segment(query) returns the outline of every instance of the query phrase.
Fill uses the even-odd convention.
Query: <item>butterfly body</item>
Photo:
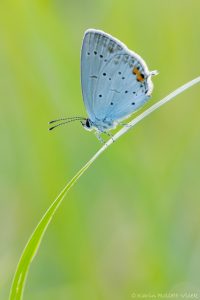
[[[90,131],[94,129],[100,132],[104,132],[108,130],[115,129],[118,124],[118,123],[113,121],[113,120],[106,119],[100,120],[96,118],[92,120],[88,118],[84,121],[86,122],[82,122],[82,126],[83,125],[85,129]]]

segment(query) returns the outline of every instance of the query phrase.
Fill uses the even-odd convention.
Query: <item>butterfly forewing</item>
[[[96,105],[95,93],[98,82],[101,81],[100,77],[101,71],[109,61],[113,58],[114,53],[122,51],[122,47],[112,40],[107,36],[103,34],[99,31],[92,30],[88,30],[85,34],[83,41],[82,49],[81,54],[81,79],[83,98],[89,116],[92,120],[94,117],[94,108]],[[102,85],[105,81],[103,79]]]

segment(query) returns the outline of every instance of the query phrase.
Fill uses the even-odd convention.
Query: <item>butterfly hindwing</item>
[[[100,119],[106,118],[114,121],[120,119],[120,120],[130,115],[131,114],[146,102],[149,97],[147,94],[147,85],[144,78],[142,81],[138,81],[136,75],[132,73],[135,68],[140,68],[141,71],[138,70],[138,72],[142,72],[142,66],[131,56],[127,54],[122,54],[114,56],[101,71],[94,96],[94,114]]]

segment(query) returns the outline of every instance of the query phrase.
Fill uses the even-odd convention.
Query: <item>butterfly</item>
[[[134,112],[143,106],[150,99],[153,89],[152,76],[157,74],[157,71],[149,71],[147,66],[143,59],[136,53],[128,49],[126,45],[112,36],[100,30],[92,29],[88,29],[84,35],[81,52],[81,81],[83,100],[88,116],[87,118],[82,117],[62,118],[48,122],[51,124],[60,121],[62,122],[49,128],[50,130],[73,121],[80,121],[84,128],[89,131],[94,130],[98,139],[103,142],[101,134],[105,133],[110,136],[113,136],[109,131],[119,125],[125,125],[122,121],[128,118]]]

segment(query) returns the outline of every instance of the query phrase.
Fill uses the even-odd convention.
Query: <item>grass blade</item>
[[[69,190],[75,183],[80,177],[99,156],[101,154],[116,140],[124,134],[139,122],[163,105],[168,102],[181,93],[187,89],[200,82],[200,77],[198,77],[182,86],[146,110],[134,119],[128,123],[128,125],[117,132],[107,143],[103,145],[100,149],[78,172],[64,188],[48,209],[38,224],[31,236],[27,244],[24,249],[18,264],[14,277],[10,292],[10,300],[21,300],[23,296],[23,292],[25,284],[26,279],[30,265],[36,254],[45,232],[51,220],[65,196]]]

